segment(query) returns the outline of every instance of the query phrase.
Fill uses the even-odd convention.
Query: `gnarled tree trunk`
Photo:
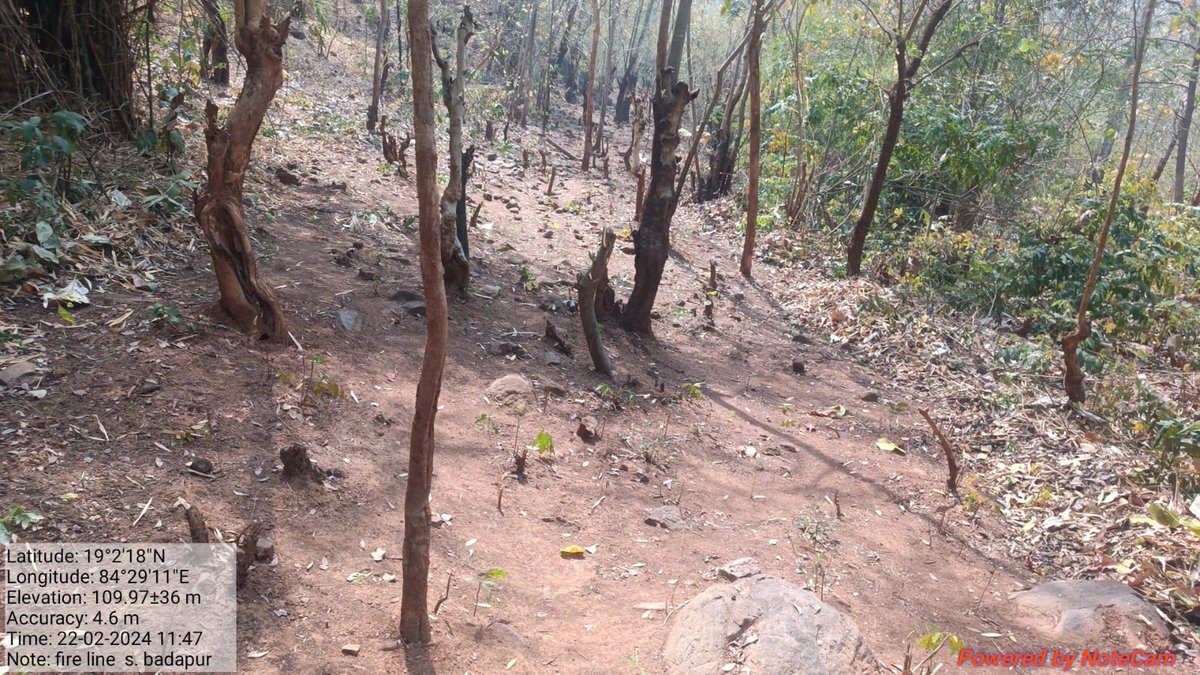
[[[279,338],[287,332],[281,307],[270,286],[259,278],[251,240],[245,221],[243,205],[243,185],[252,145],[268,107],[282,82],[282,48],[288,34],[289,17],[277,26],[264,11],[265,0],[238,0],[235,4],[235,45],[246,61],[246,75],[242,90],[222,126],[218,121],[218,107],[210,100],[206,107],[206,142],[208,154],[208,182],[196,201],[196,217],[211,251],[220,294],[220,305],[244,331],[253,331],[259,338]]]
[[[678,166],[677,149],[680,141],[679,130],[683,114],[687,106],[699,93],[690,91],[686,82],[676,81],[684,42],[689,27],[691,0],[680,0],[669,53],[667,49],[667,40],[671,0],[664,0],[660,26],[656,64],[658,71],[657,89],[653,102],[654,133],[650,168],[651,176],[641,213],[640,225],[635,234],[635,283],[622,318],[622,327],[635,332],[649,332],[651,328],[651,314],[670,248],[670,226],[678,201],[674,183]]]

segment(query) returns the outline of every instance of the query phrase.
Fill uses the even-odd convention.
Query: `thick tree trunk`
[[[379,0],[380,22],[376,40],[372,87],[372,98],[367,114],[367,128],[368,132],[374,132],[379,118],[379,110],[384,82],[387,58],[385,48],[385,44],[390,26],[390,13],[387,6],[387,0]]]
[[[413,89],[413,123],[416,140],[416,184],[417,188],[421,275],[426,303],[426,340],[421,372],[417,388],[409,450],[408,475],[404,504],[403,578],[400,626],[400,636],[407,644],[427,644],[431,638],[428,598],[429,559],[431,520],[429,505],[435,444],[435,421],[443,376],[448,337],[448,308],[443,280],[437,190],[435,132],[431,36],[429,25],[428,0],[407,0]]]
[[[874,171],[863,201],[862,210],[856,222],[848,245],[847,266],[847,276],[856,276],[860,274],[865,242],[876,212],[891,159],[898,141],[906,101],[911,92],[911,88],[934,35],[951,8],[955,0],[944,0],[933,8],[924,26],[913,56],[908,56],[907,41],[917,26],[924,5],[920,5],[917,14],[912,17],[907,34],[897,34],[895,55],[897,79],[893,87],[888,91],[889,113],[887,124]]]
[[[449,178],[441,199],[440,242],[445,281],[450,288],[460,291],[465,289],[469,281],[469,264],[463,244],[458,238],[457,227],[457,215],[460,201],[464,198],[464,191],[462,137],[465,111],[465,67],[466,45],[478,28],[468,7],[464,6],[463,16],[456,32],[456,60],[453,73],[449,63],[442,58],[434,44],[434,57],[441,71],[443,101],[447,109],[449,122]]]
[[[1122,153],[1117,169],[1106,215],[1096,243],[1096,250],[1084,288],[1077,313],[1075,330],[1061,339],[1064,361],[1064,385],[1070,402],[1077,404],[1085,403],[1086,394],[1083,384],[1085,376],[1078,362],[1078,347],[1091,333],[1087,313],[1095,288],[1108,236],[1118,205],[1122,183],[1131,151],[1136,124],[1139,93],[1139,82],[1147,40],[1155,7],[1156,0],[1148,0],[1142,18],[1140,35],[1135,35],[1136,43],[1133,56],[1133,70],[1129,86],[1129,113]]]
[[[218,124],[218,107],[210,100],[206,107],[206,140],[208,155],[208,182],[196,201],[196,216],[212,254],[214,271],[220,291],[220,305],[243,330],[252,331],[261,338],[280,338],[287,332],[281,307],[269,284],[259,279],[251,239],[245,222],[243,206],[243,184],[253,142],[275,93],[282,83],[282,48],[288,34],[289,18],[277,27],[264,11],[264,0],[245,0],[235,4],[236,18],[235,45],[246,61],[246,78],[241,92],[224,125]]]
[[[596,298],[597,290],[602,284],[607,285],[607,264],[615,243],[615,234],[607,226],[602,233],[600,246],[587,272],[578,274],[576,285],[581,325],[596,372],[605,375],[612,375],[612,365],[602,342],[596,311]]]
[[[584,93],[585,97],[584,112],[584,144],[582,156],[582,169],[585,171],[589,170],[591,163],[593,132],[593,118],[595,102],[595,73],[600,31],[600,16],[598,0],[591,0],[592,18],[592,36],[589,63],[587,86]]]
[[[217,0],[202,0],[202,7],[204,11],[206,24],[202,44],[202,73],[205,79],[215,84],[222,85],[229,85],[228,39],[226,25],[221,16]]]
[[[748,165],[748,203],[745,228],[744,244],[740,264],[740,273],[746,277],[751,277],[757,227],[760,169],[761,131],[761,82],[760,71],[761,41],[766,23],[764,0],[755,0],[753,24],[748,52],[748,83],[750,98],[750,143]]]

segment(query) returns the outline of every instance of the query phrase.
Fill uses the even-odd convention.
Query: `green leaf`
[[[499,580],[508,578],[508,573],[501,569],[497,568],[491,568],[481,574],[481,577],[490,580]]]
[[[886,438],[880,438],[875,441],[876,446],[882,450],[896,454],[904,457],[907,453],[903,448]]]
[[[57,308],[57,312],[60,317],[69,324],[74,324],[76,320],[73,316],[64,306],[60,304]]]
[[[1035,41],[1028,38],[1021,38],[1018,48],[1018,52],[1023,54],[1034,50],[1038,48],[1038,43]]]
[[[77,113],[70,111],[61,110],[52,114],[51,118],[57,127],[63,131],[70,131],[74,134],[77,135],[83,132],[87,125],[87,119]]]
[[[54,237],[54,232],[52,226],[45,221],[38,221],[35,226],[35,233],[39,243],[44,245],[48,241]]]
[[[541,430],[533,440],[533,448],[537,451],[539,455],[544,455],[548,453],[552,454],[554,450],[554,446],[552,438],[545,430]]]
[[[1169,528],[1173,528],[1178,527],[1181,523],[1178,515],[1156,503],[1151,503],[1148,507],[1148,514],[1158,523]]]

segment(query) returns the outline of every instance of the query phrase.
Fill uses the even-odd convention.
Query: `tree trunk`
[[[1193,53],[1187,86],[1184,105],[1179,122],[1175,171],[1173,187],[1173,202],[1182,203],[1185,197],[1185,180],[1187,173],[1187,159],[1189,139],[1195,108],[1198,79],[1200,79],[1200,33],[1197,29],[1196,23],[1192,20],[1191,25],[1194,43]]]
[[[748,165],[748,202],[744,243],[740,264],[740,272],[747,278],[751,277],[757,225],[760,170],[761,128],[761,92],[760,63],[762,34],[765,29],[766,18],[763,4],[765,0],[755,0],[752,32],[748,50],[748,84],[750,96],[750,143]]]
[[[413,122],[416,139],[416,166],[421,274],[426,304],[426,342],[415,402],[409,452],[408,475],[404,504],[403,578],[400,626],[400,636],[408,644],[427,644],[431,638],[428,599],[429,559],[431,519],[429,505],[435,444],[435,420],[442,381],[448,340],[448,313],[442,266],[437,190],[435,132],[433,102],[432,47],[427,0],[408,0],[408,11],[413,91]]]
[[[672,61],[668,59],[667,40],[671,1],[663,0],[663,13],[660,23],[656,64],[658,77],[652,108],[654,131],[650,169],[651,177],[642,208],[639,226],[634,236],[635,250],[635,283],[622,318],[622,327],[635,332],[649,332],[651,328],[651,314],[670,248],[669,236],[671,221],[678,202],[674,184],[678,162],[679,129],[684,111],[699,92],[691,92],[687,83],[676,80],[683,47],[670,50]],[[679,0],[674,38],[681,45],[688,28],[686,24],[690,15],[691,0]]]
[[[210,100],[206,107],[206,140],[208,156],[208,180],[203,192],[196,199],[196,217],[211,251],[220,294],[220,305],[244,331],[253,331],[259,338],[279,338],[287,333],[283,313],[270,285],[259,279],[251,239],[245,222],[243,206],[243,184],[253,142],[274,95],[283,82],[282,47],[287,38],[290,17],[277,26],[264,11],[265,0],[245,0],[236,4],[235,45],[246,61],[246,75],[242,90],[223,127],[218,124],[218,107]]]
[[[578,7],[577,3],[573,4],[569,12],[565,28],[559,44],[556,60],[557,69],[563,82],[565,101],[572,104],[576,103],[576,89],[577,81],[575,53],[570,40],[571,32]]]
[[[593,364],[597,373],[604,375],[612,375],[611,362],[602,342],[596,314],[596,295],[598,287],[607,279],[607,264],[615,243],[615,234],[607,226],[602,233],[600,246],[587,272],[578,274],[576,286],[578,297],[578,305],[582,328]]]
[[[897,34],[895,56],[897,79],[893,87],[888,91],[889,115],[877,162],[863,202],[862,212],[856,222],[848,245],[847,276],[858,276],[861,272],[861,267],[866,238],[873,221],[886,177],[890,161],[898,141],[906,101],[930,43],[940,24],[952,7],[954,0],[943,0],[932,11],[920,36],[914,56],[908,57],[907,42],[918,23],[924,4],[912,18],[907,34]]]
[[[1064,385],[1070,401],[1076,404],[1085,403],[1086,394],[1083,384],[1085,376],[1078,362],[1078,347],[1090,334],[1090,324],[1087,313],[1094,291],[1108,236],[1118,205],[1121,187],[1131,151],[1136,124],[1139,92],[1139,80],[1156,0],[1149,0],[1144,10],[1140,35],[1135,35],[1136,41],[1132,76],[1129,87],[1129,113],[1122,153],[1118,166],[1105,219],[1097,239],[1096,250],[1082,295],[1076,318],[1076,329],[1061,339],[1064,362]]]
[[[443,59],[433,43],[433,55],[441,71],[443,101],[447,109],[449,124],[449,178],[441,199],[440,239],[442,265],[444,269],[445,282],[450,288],[460,291],[465,289],[469,281],[469,264],[463,243],[458,237],[457,226],[459,203],[463,198],[464,191],[462,138],[465,106],[465,67],[466,45],[478,28],[468,7],[464,5],[463,16],[456,32],[456,60],[453,74],[449,63]]]
[[[590,169],[593,133],[593,117],[595,101],[595,75],[600,29],[600,16],[598,0],[591,0],[592,18],[592,36],[589,63],[587,86],[584,93],[585,97],[584,110],[584,144],[582,156],[582,168],[585,172]]]
[[[205,79],[212,83],[225,86],[229,84],[228,39],[226,25],[221,16],[217,0],[201,0],[206,22],[202,44],[202,73]]]
[[[603,146],[603,139],[609,96],[611,89],[613,71],[612,66],[612,52],[617,24],[617,14],[614,6],[615,0],[609,0],[609,10],[610,14],[607,43],[605,49],[605,61],[602,84],[600,90],[600,119],[595,136],[594,149],[596,153],[608,155]]]
[[[387,60],[385,49],[385,43],[390,25],[390,13],[387,6],[387,0],[379,0],[380,22],[376,41],[372,88],[372,98],[367,115],[367,128],[368,132],[374,132],[377,124],[386,68],[385,64]]]

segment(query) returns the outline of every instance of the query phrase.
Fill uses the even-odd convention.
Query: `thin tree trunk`
[[[1136,37],[1133,68],[1129,89],[1130,107],[1123,148],[1114,182],[1106,215],[1097,240],[1096,250],[1085,285],[1077,314],[1075,330],[1062,338],[1064,365],[1064,384],[1070,402],[1081,405],[1087,399],[1083,384],[1085,376],[1078,362],[1078,347],[1090,334],[1090,324],[1087,313],[1094,291],[1108,236],[1119,201],[1122,182],[1131,151],[1136,124],[1139,92],[1139,82],[1147,38],[1149,33],[1156,0],[1149,0],[1143,13],[1141,31]]]
[[[653,106],[654,132],[650,170],[651,177],[642,208],[640,224],[635,234],[635,283],[622,318],[622,327],[635,332],[649,332],[651,328],[651,314],[670,247],[670,226],[678,201],[674,184],[678,163],[676,152],[680,141],[679,130],[684,110],[699,93],[690,91],[686,82],[676,80],[682,54],[682,43],[688,29],[691,0],[679,0],[672,48],[668,52],[667,41],[671,1],[663,0],[663,13],[660,23],[656,64],[658,73]]]
[[[259,278],[251,239],[245,221],[243,203],[243,184],[253,142],[274,95],[283,82],[282,47],[287,38],[290,18],[276,26],[264,10],[265,0],[243,0],[236,3],[235,45],[246,61],[246,76],[241,93],[222,126],[218,123],[218,108],[210,99],[206,106],[206,142],[208,154],[208,182],[196,201],[196,218],[212,253],[214,270],[220,292],[220,305],[244,331],[252,331],[261,338],[279,338],[287,333],[282,309],[270,286]]]
[[[442,266],[437,190],[435,131],[433,103],[432,47],[427,0],[407,0],[413,89],[413,123],[416,140],[416,168],[421,274],[426,304],[426,342],[415,402],[409,452],[408,475],[404,503],[403,580],[401,604],[400,636],[408,644],[427,644],[431,638],[428,599],[429,559],[431,519],[429,505],[435,444],[435,420],[442,381],[448,340],[448,313]]]
[[[1198,79],[1200,79],[1200,33],[1197,29],[1196,23],[1192,20],[1191,27],[1195,43],[1186,92],[1185,101],[1178,128],[1176,162],[1173,189],[1173,202],[1182,203],[1185,197],[1185,180],[1187,173],[1187,163],[1190,131],[1195,110]]]
[[[385,43],[390,26],[390,13],[387,6],[387,0],[379,0],[380,22],[376,41],[372,88],[372,97],[367,116],[367,128],[368,132],[374,132],[379,116],[379,109],[382,93],[386,59]]]
[[[612,53],[617,23],[617,14],[614,6],[615,0],[609,0],[609,6],[610,16],[603,77],[603,83],[600,90],[600,118],[596,134],[594,146],[597,153],[608,154],[603,149],[603,138],[609,95],[611,88],[613,71],[612,66]]]
[[[602,342],[595,309],[596,290],[607,277],[607,264],[615,243],[615,234],[607,226],[602,233],[600,246],[587,272],[578,274],[576,286],[582,328],[593,363],[597,373],[605,375],[612,375],[612,365]]]
[[[920,36],[914,56],[908,57],[907,42],[918,22],[922,8],[912,18],[907,34],[897,34],[895,56],[897,71],[897,79],[893,87],[888,91],[889,115],[877,162],[867,191],[864,197],[862,210],[853,230],[848,247],[847,276],[858,276],[861,272],[861,267],[866,238],[873,221],[886,177],[890,161],[898,141],[906,101],[911,92],[913,81],[927,52],[930,43],[940,24],[952,7],[954,0],[943,0],[932,11]]]
[[[463,16],[456,32],[456,60],[453,73],[449,63],[441,57],[434,42],[433,55],[441,71],[443,100],[448,112],[449,128],[449,178],[441,199],[440,241],[442,262],[446,285],[456,290],[464,290],[469,282],[469,262],[466,257],[464,247],[457,234],[457,214],[460,202],[463,198],[463,162],[462,139],[465,105],[465,66],[466,44],[478,29],[468,6],[464,6]]]
[[[739,269],[744,277],[751,277],[757,225],[760,171],[761,129],[761,88],[760,63],[762,35],[765,29],[766,17],[763,4],[765,0],[755,0],[752,32],[748,52],[748,84],[750,95],[750,143],[748,165],[748,203],[745,228],[744,244]]]
[[[592,18],[592,35],[589,64],[587,87],[584,93],[585,97],[584,114],[584,144],[582,156],[582,168],[585,172],[590,169],[591,160],[593,133],[593,116],[595,103],[594,99],[596,63],[600,31],[600,16],[598,0],[591,0]]]

